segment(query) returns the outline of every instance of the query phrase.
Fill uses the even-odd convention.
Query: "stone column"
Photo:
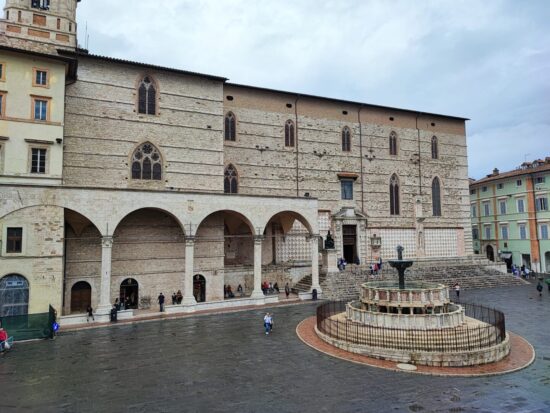
[[[194,259],[195,236],[185,236],[185,270],[183,284],[183,296],[182,305],[195,305],[196,301],[193,292]]]
[[[100,296],[100,299],[97,311],[102,313],[109,312],[112,306],[110,297],[111,289],[111,262],[112,254],[113,236],[103,236],[101,241],[102,245],[101,266]]]
[[[319,257],[318,259],[319,251],[319,243],[318,245],[319,234],[314,234],[310,236],[311,253],[312,267],[312,285],[311,290],[316,289],[318,293],[321,293],[321,288],[319,282]]]
[[[251,295],[251,298],[265,298],[261,288],[262,278],[262,244],[264,237],[260,235],[258,236],[254,236],[254,288]]]

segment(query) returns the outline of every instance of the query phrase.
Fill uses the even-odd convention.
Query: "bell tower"
[[[4,18],[0,20],[0,43],[5,43],[13,47],[56,54],[56,49],[65,49],[74,50],[77,46],[77,35],[76,12],[77,5],[80,0],[5,0]]]

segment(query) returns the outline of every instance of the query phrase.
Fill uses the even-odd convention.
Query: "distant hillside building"
[[[230,285],[234,292],[239,284],[256,303],[264,300],[260,282],[292,283],[311,275],[313,288],[319,290],[320,245],[331,230],[337,255],[358,266],[394,257],[397,244],[404,245],[406,257],[463,257],[473,255],[468,206],[467,156],[464,118],[381,106],[228,83],[226,78],[95,55],[76,47],[76,0],[6,0],[0,33],[0,224],[2,241],[0,255],[0,291],[2,314],[46,311],[49,303],[61,314],[81,313],[88,305],[107,312],[117,297],[136,309],[155,305],[159,293],[183,292],[182,305],[190,308],[200,302],[224,303],[224,286]]]
[[[484,254],[491,260],[501,260],[506,262],[509,269],[512,264],[525,266],[536,271],[550,272],[550,242],[549,238],[550,214],[548,203],[550,188],[550,156],[545,159],[523,163],[517,170],[501,173],[497,168],[488,176],[470,183],[470,196],[473,242],[473,246],[475,254]]]

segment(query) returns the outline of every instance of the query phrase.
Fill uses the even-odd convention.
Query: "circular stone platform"
[[[517,371],[527,367],[535,360],[535,353],[534,349],[530,343],[522,337],[508,331],[507,333],[510,338],[510,354],[498,362],[476,366],[460,367],[435,367],[420,365],[416,365],[417,370],[403,370],[397,367],[399,363],[391,361],[378,359],[354,353],[348,352],[332,346],[319,338],[315,331],[316,317],[314,316],[304,320],[297,326],[296,331],[299,338],[307,345],[325,354],[338,358],[360,364],[396,371],[439,376],[485,376],[505,374]]]

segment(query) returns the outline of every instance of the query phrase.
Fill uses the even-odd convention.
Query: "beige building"
[[[360,266],[393,257],[396,245],[401,244],[409,257],[458,257],[472,254],[469,214],[465,120],[461,118],[232,84],[223,78],[95,55],[74,47],[76,0],[41,2],[6,1],[0,60],[18,71],[6,73],[6,90],[2,101],[9,113],[11,102],[33,99],[33,95],[50,97],[50,117],[46,122],[29,120],[1,133],[0,223],[3,243],[0,279],[11,280],[29,292],[28,312],[42,312],[49,303],[64,314],[79,313],[90,304],[104,313],[118,297],[134,309],[156,305],[159,292],[168,296],[181,289],[183,301],[168,311],[189,311],[202,305],[229,305],[223,291],[228,284],[235,293],[240,284],[251,303],[265,302],[260,283],[268,281],[292,285],[307,275],[312,277],[312,288],[320,291],[319,278],[322,244],[329,230],[334,237],[336,255]],[[46,68],[50,74],[50,89],[33,93],[33,83],[24,87],[14,81],[37,68]],[[47,169],[39,175],[28,171],[30,147],[39,139],[48,151]],[[39,27],[36,13],[46,15],[46,24]],[[8,287],[0,283],[0,297],[9,295]],[[50,33],[37,39],[33,29]],[[2,125],[12,122],[3,114]],[[15,307],[4,299],[5,308]]]

